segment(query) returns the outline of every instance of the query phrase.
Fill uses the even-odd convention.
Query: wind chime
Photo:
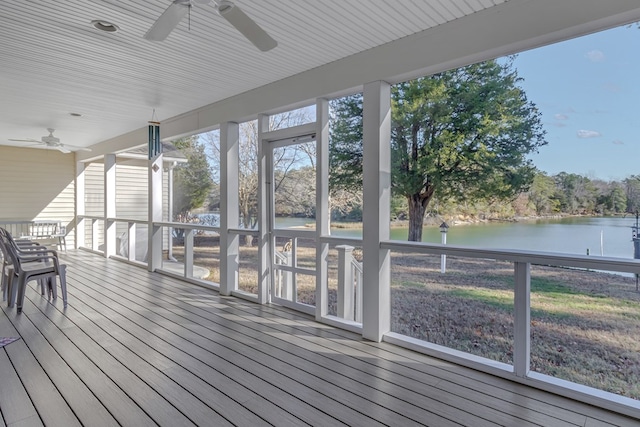
[[[160,142],[160,123],[156,117],[155,110],[154,108],[151,121],[148,122],[149,126],[148,127],[149,136],[148,137],[148,155],[149,161],[162,153],[162,146]]]

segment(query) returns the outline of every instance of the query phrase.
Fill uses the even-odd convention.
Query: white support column
[[[329,244],[320,241],[320,236],[330,235],[329,222],[329,216],[330,212],[328,183],[329,169],[329,103],[327,99],[317,99],[316,104],[316,121],[317,125],[316,138],[316,314],[316,321],[328,314],[328,268],[327,259],[329,251]]]
[[[86,223],[84,219],[78,219],[78,216],[85,215],[85,190],[86,186],[85,181],[85,163],[81,162],[77,162],[76,165],[75,194],[75,248],[84,247],[85,245],[85,225]]]
[[[104,157],[104,237],[103,241],[104,247],[104,256],[107,258],[115,253],[116,239],[116,226],[115,222],[108,219],[116,216],[116,154],[106,154]]]
[[[391,167],[390,163],[390,127],[391,117],[390,86],[387,82],[377,81],[364,85],[363,104],[363,265],[364,274],[363,287],[363,338],[378,342],[390,329],[391,304],[390,299],[390,252],[380,248],[380,242],[389,239]]]
[[[154,222],[162,222],[162,192],[163,154],[159,154],[156,158],[149,160],[149,165],[148,172],[149,176],[148,181],[148,239],[147,262],[149,271],[154,271],[162,266],[162,227],[154,225]]]
[[[239,124],[231,122],[227,122],[220,125],[220,189],[221,193],[220,204],[220,287],[219,291],[221,295],[229,295],[238,288],[239,268],[239,236],[235,234],[229,234],[228,228],[239,228]]]
[[[269,296],[270,276],[272,259],[271,248],[272,246],[270,228],[273,219],[269,202],[270,198],[268,193],[273,190],[271,185],[272,177],[272,173],[269,167],[269,162],[270,150],[268,144],[262,141],[262,133],[269,130],[269,115],[260,114],[258,118],[258,174],[259,178],[258,189],[258,223],[259,237],[258,258],[259,262],[258,269],[258,302],[262,304],[269,302]]]
[[[514,297],[514,371],[517,377],[525,378],[528,374],[530,370],[530,264],[523,262],[515,262],[514,267],[515,288]]]

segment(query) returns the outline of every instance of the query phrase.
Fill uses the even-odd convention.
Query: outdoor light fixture
[[[111,33],[116,32],[120,29],[118,26],[107,21],[101,20],[91,20],[91,25],[95,28],[102,31]]]

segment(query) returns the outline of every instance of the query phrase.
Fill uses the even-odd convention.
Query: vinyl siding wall
[[[23,221],[42,220],[61,221],[67,228],[67,247],[73,247],[75,238],[75,154],[64,154],[56,150],[0,146],[0,221],[19,220]]]
[[[146,162],[124,161],[119,160],[116,164],[116,217],[126,219],[146,221],[148,209],[148,172]],[[104,165],[100,163],[92,163],[85,166],[85,209],[86,215],[103,217],[104,213]],[[163,220],[168,220],[168,174],[166,171],[163,175]],[[87,246],[91,246],[91,222],[86,220],[85,231],[85,239]],[[116,235],[119,237],[127,232],[127,224],[119,221],[116,225]],[[103,224],[101,220],[98,225],[99,233],[99,239],[96,248],[103,244]],[[146,239],[146,228],[143,224],[139,227],[145,231],[140,230],[138,240],[142,238]],[[165,231],[165,250],[168,236]]]

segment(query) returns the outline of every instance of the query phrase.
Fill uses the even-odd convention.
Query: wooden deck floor
[[[3,303],[0,315],[0,337],[20,335],[21,339],[0,349],[0,426],[200,425],[205,426],[299,426],[303,425],[398,426],[423,425],[436,426],[580,426],[639,425],[638,421],[405,350],[389,344],[365,342],[357,335],[314,322],[312,318],[275,306],[260,306],[234,298],[220,297],[217,293],[132,266],[84,252],[70,252],[64,256],[68,267],[69,307],[63,312],[61,300],[51,305],[32,288],[28,290],[23,314],[19,315]]]

